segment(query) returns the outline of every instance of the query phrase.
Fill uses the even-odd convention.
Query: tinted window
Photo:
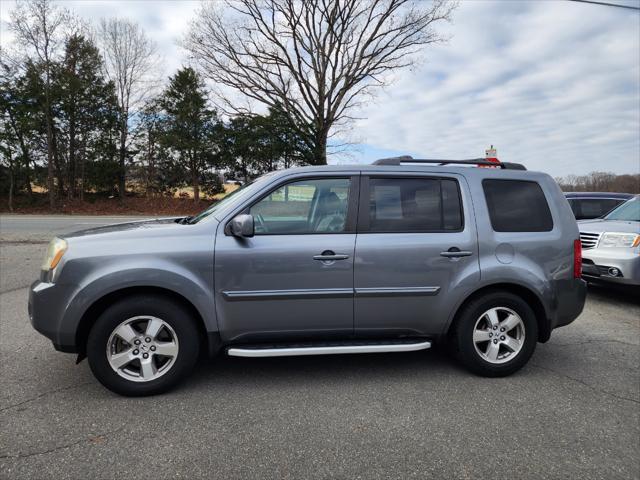
[[[623,202],[623,200],[609,199],[572,199],[570,203],[576,219],[589,219],[602,217],[617,206]]]
[[[576,219],[580,219],[579,218],[581,214],[580,211],[580,206],[579,202],[575,199],[568,199],[569,204]]]
[[[256,235],[265,234],[339,233],[345,230],[350,184],[349,179],[318,179],[300,181],[287,184],[280,187],[258,202],[250,208],[249,213],[254,217],[255,231]]]
[[[369,229],[373,232],[414,232],[455,231],[462,229],[462,218],[460,196],[457,182],[453,180],[397,178],[369,178]]]
[[[511,180],[483,180],[483,186],[493,230],[500,232],[529,232],[550,231],[553,227],[552,217],[544,194],[539,184],[535,182]]]

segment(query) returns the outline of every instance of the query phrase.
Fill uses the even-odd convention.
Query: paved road
[[[45,245],[13,241],[2,244],[0,299],[0,478],[144,479],[155,478],[522,478],[636,479],[640,477],[640,372],[640,304],[637,298],[615,291],[592,288],[584,314],[571,325],[555,332],[550,342],[539,346],[529,365],[511,378],[485,379],[469,375],[439,350],[404,354],[260,359],[218,358],[200,365],[192,378],[175,391],[159,397],[136,399],[119,397],[104,389],[93,378],[85,361],[76,366],[74,357],[53,351],[49,342],[29,327],[26,311],[27,284],[36,276]]]

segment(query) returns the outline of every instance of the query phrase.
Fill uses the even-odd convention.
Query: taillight
[[[582,249],[580,240],[575,239],[574,242],[574,278],[581,278],[582,268]]]

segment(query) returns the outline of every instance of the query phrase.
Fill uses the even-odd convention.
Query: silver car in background
[[[640,196],[636,196],[618,207],[602,218],[598,219],[578,222],[583,252],[583,276],[586,280],[611,282],[630,285],[640,286]]]

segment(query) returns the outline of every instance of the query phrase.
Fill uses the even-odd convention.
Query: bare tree
[[[62,41],[62,31],[71,18],[68,11],[56,5],[50,0],[30,0],[26,2],[19,2],[11,14],[10,29],[14,32],[17,42],[35,55],[35,59],[41,64],[44,76],[45,103],[44,107],[47,136],[47,185],[49,197],[50,208],[54,209],[55,203],[54,172],[54,159],[53,114],[51,106],[51,77],[53,62],[53,58],[58,50]]]
[[[383,86],[391,81],[390,72],[413,66],[424,46],[443,40],[434,28],[441,20],[448,20],[456,4],[447,0],[434,0],[430,3],[411,0],[226,0],[222,7],[216,2],[203,3],[183,43],[207,78],[225,87],[230,87],[246,97],[276,109],[283,109],[305,136],[314,155],[311,163],[326,164],[327,142],[337,126],[343,125],[353,118],[351,113],[375,87]],[[237,114],[233,99],[224,95],[221,100]]]
[[[148,38],[143,30],[138,24],[126,19],[115,18],[101,21],[98,33],[104,58],[105,72],[109,79],[115,84],[119,107],[119,142],[118,146],[119,166],[119,191],[120,199],[124,198],[125,191],[126,163],[132,109],[140,105],[148,93],[153,82],[153,75],[158,59],[155,43]]]
[[[640,193],[640,174],[623,174],[619,175],[611,172],[592,172],[588,174],[577,176],[573,174],[563,177],[556,178],[556,182],[559,184],[563,191],[601,192],[613,192]]]

